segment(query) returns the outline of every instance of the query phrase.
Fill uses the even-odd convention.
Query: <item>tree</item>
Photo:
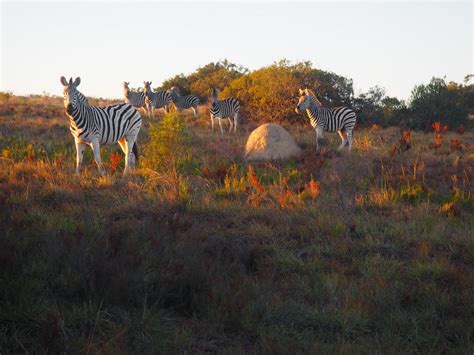
[[[226,58],[223,61],[213,62],[200,67],[194,72],[186,76],[182,74],[177,75],[165,81],[161,87],[157,88],[157,90],[166,90],[174,86],[177,87],[182,95],[186,95],[191,93],[199,97],[201,102],[202,103],[206,102],[210,94],[210,90],[214,87],[222,91],[229,83],[245,74],[249,71],[242,66],[229,62]]]
[[[437,78],[433,77],[428,85],[417,85],[412,91],[409,103],[410,114],[409,123],[412,128],[428,130],[434,122],[440,122],[454,128],[467,122],[467,115],[470,110],[469,103],[469,99],[472,98],[472,85],[466,86],[452,82],[446,84],[444,78]]]

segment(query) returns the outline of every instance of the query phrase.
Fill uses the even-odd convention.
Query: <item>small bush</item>
[[[149,128],[150,142],[145,148],[144,155],[144,166],[157,171],[167,171],[175,169],[180,173],[190,173],[197,166],[191,154],[192,137],[184,124],[181,116],[175,112],[165,115],[160,123],[152,123]]]

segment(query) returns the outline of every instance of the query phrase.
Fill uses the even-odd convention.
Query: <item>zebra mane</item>
[[[319,101],[314,93],[311,89],[305,89],[305,92],[307,96],[308,96],[315,102],[317,106],[321,107],[322,105],[320,101]]]
[[[76,91],[78,96],[78,102],[80,102],[85,105],[88,106],[90,106],[88,100],[86,96],[79,91],[78,91],[76,87]]]

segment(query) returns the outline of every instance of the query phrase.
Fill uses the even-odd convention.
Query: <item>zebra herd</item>
[[[138,109],[143,109],[145,113],[150,118],[154,117],[154,110],[163,108],[166,113],[169,112],[172,104],[181,112],[185,109],[191,108],[194,112],[194,116],[197,117],[198,113],[199,98],[194,95],[180,96],[178,88],[173,87],[165,91],[152,91],[151,86],[152,82],[144,81],[144,87],[143,91],[134,91],[129,89],[129,82],[123,82],[123,91],[126,103],[128,103]]]
[[[128,82],[123,82],[123,91],[125,99],[125,103],[99,107],[89,105],[87,98],[77,89],[81,81],[79,77],[74,80],[61,76],[60,81],[64,88],[64,106],[70,121],[70,130],[76,146],[76,174],[79,174],[83,158],[83,150],[86,144],[93,149],[94,159],[98,166],[99,174],[103,173],[100,154],[100,145],[114,144],[118,143],[126,156],[124,174],[130,169],[134,167],[138,157],[137,137],[142,123],[142,118],[136,109],[143,109],[150,118],[154,117],[154,110],[163,108],[165,112],[169,112],[172,104],[180,111],[191,108],[196,118],[198,114],[199,97],[193,95],[181,96],[178,89],[174,87],[166,91],[152,91],[151,82],[145,81],[143,91],[130,90]],[[295,111],[298,115],[306,110],[311,124],[316,133],[316,150],[319,150],[318,139],[323,137],[323,131],[338,132],[342,142],[337,150],[342,150],[347,143],[349,152],[352,148],[353,132],[356,121],[356,113],[348,107],[324,108],[310,89],[299,89],[300,96]],[[218,100],[218,92],[214,87],[211,92],[209,112],[212,130],[214,130],[214,119],[218,120],[221,133],[223,135],[222,120],[227,118],[230,124],[229,132],[236,132],[238,123],[240,108],[240,102],[234,98]],[[347,134],[347,140],[343,133]]]

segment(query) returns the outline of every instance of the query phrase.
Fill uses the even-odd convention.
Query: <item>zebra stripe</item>
[[[80,78],[76,78],[74,82],[70,78],[69,82],[62,76],[61,81],[64,87],[64,105],[67,114],[70,120],[70,129],[75,141],[77,155],[76,166],[76,173],[78,173],[82,164],[82,158],[83,150],[85,145],[90,145],[94,153],[94,157],[99,169],[99,174],[102,175],[102,167],[100,155],[100,145],[118,143],[126,155],[124,173],[133,168],[138,157],[138,149],[136,141],[142,122],[141,116],[131,104],[125,103],[102,107],[90,106],[87,99],[77,88],[80,83]]]
[[[194,113],[194,115],[196,118],[198,113],[197,111],[199,103],[199,99],[197,96],[193,95],[180,96],[178,92],[177,88],[173,87],[167,91],[170,93],[171,97],[173,103],[179,111],[186,109],[192,108]]]
[[[167,91],[163,91],[153,92],[151,88],[151,82],[146,82],[145,80],[144,85],[145,101],[147,109],[151,116],[154,116],[154,109],[164,108],[165,112],[168,113],[169,111],[170,105],[172,101],[171,94]]]
[[[223,131],[221,120],[227,118],[228,118],[230,124],[229,131],[230,132],[232,131],[232,127],[234,127],[234,132],[236,131],[237,127],[238,120],[240,108],[240,103],[237,99],[233,98],[229,98],[222,100],[217,100],[217,91],[213,88],[211,96],[211,104],[210,108],[211,126],[214,131],[214,118],[219,119],[219,124],[222,135]],[[232,118],[234,119],[234,123],[232,123]]]
[[[308,89],[300,90],[300,97],[295,111],[299,113],[306,111],[310,120],[311,126],[316,130],[316,146],[319,150],[318,139],[323,137],[323,131],[333,132],[337,132],[343,141],[337,150],[341,150],[346,144],[346,139],[342,132],[346,132],[349,151],[351,151],[353,138],[353,130],[356,123],[356,114],[352,109],[345,107],[339,107],[330,109],[321,107],[321,104],[312,91]]]
[[[146,111],[145,93],[140,91],[133,91],[129,89],[129,83],[127,82],[123,82],[123,91],[125,99],[125,102],[131,105],[136,108],[142,108]]]

